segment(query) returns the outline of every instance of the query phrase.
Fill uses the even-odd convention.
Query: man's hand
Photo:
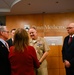
[[[66,60],[65,59],[64,63],[67,68],[71,67],[70,66],[70,62]]]

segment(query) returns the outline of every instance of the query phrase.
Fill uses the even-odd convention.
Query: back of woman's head
[[[28,46],[29,42],[29,39],[28,34],[25,29],[21,28],[19,28],[15,31],[14,40],[14,44],[15,50],[22,51],[20,50],[24,50],[24,48]]]

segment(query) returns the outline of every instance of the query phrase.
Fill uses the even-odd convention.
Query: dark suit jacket
[[[67,36],[64,40],[64,42],[62,50],[62,57],[64,62],[65,58],[67,60],[70,62],[71,66],[72,67],[69,67],[74,69],[74,36],[70,45],[68,45],[69,36]]]
[[[13,43],[11,38],[7,40],[7,44],[8,42],[9,47],[13,46]]]
[[[7,49],[1,41],[0,42],[0,75],[10,75],[11,71],[10,64],[8,57],[9,53]]]

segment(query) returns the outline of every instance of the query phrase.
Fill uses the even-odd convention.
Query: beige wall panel
[[[47,58],[48,65],[48,69],[59,69],[59,57],[51,57]]]
[[[62,60],[62,57],[60,57],[59,60],[59,64],[60,68],[59,66],[60,69],[64,69],[64,64]]]
[[[51,56],[59,56],[59,51],[58,46],[49,46],[50,48],[49,52],[48,57]]]
[[[9,30],[11,30],[13,28],[24,28],[24,25],[30,25],[30,27],[34,26],[32,27],[42,26],[43,24],[42,19],[42,15],[19,15],[21,16],[17,15],[15,16],[6,16],[6,24]],[[37,29],[39,33],[40,36],[44,36],[44,32],[43,34],[44,30],[39,28],[40,29]]]
[[[58,46],[59,52],[59,56],[63,57],[62,56],[62,46]]]
[[[59,75],[59,69],[49,69],[48,71],[48,75]]]
[[[70,22],[74,22],[74,13],[67,13],[69,14],[66,13],[64,14],[45,14],[44,17],[44,25],[53,26],[67,26]],[[45,29],[44,32],[45,30],[44,34],[45,32],[45,36],[53,36],[60,35],[64,36],[67,35],[66,29],[61,29],[63,28],[57,29],[51,28],[49,29]]]
[[[24,25],[28,25],[37,27],[37,29],[39,33],[40,36],[59,36],[57,35],[62,36],[64,36],[64,38],[67,34],[66,29],[60,28],[56,29],[52,27],[50,28],[48,27],[52,26],[56,26],[54,27],[59,26],[67,26],[70,22],[74,22],[74,13],[67,13],[69,14],[65,13],[66,14],[44,14],[30,15],[22,15],[18,16],[20,15],[12,16],[6,16],[6,25],[7,25],[9,30],[11,30],[13,28],[17,28],[22,27],[23,29]]]
[[[59,75],[66,75],[65,70],[66,69],[60,69],[59,71]]]

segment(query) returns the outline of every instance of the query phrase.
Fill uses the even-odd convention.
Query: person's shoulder
[[[65,39],[69,37],[69,36],[68,34],[65,38]]]
[[[34,47],[29,45],[28,48],[30,49],[34,49]]]
[[[38,39],[39,40],[44,40],[44,38],[39,36]]]
[[[2,43],[0,40],[0,45],[1,47]]]
[[[2,43],[1,40],[0,43]]]
[[[45,43],[47,41],[43,38],[45,37],[39,37],[39,40]]]
[[[69,37],[69,36],[68,34],[65,38],[64,36],[64,41],[66,41]]]
[[[0,41],[0,46],[4,47],[4,45],[2,41]]]
[[[14,46],[12,46],[11,45],[10,50],[13,50],[14,48]]]
[[[11,38],[7,40],[7,42],[13,39],[11,39]]]
[[[29,45],[28,47],[28,51],[31,52],[35,51],[35,48],[34,47]]]

